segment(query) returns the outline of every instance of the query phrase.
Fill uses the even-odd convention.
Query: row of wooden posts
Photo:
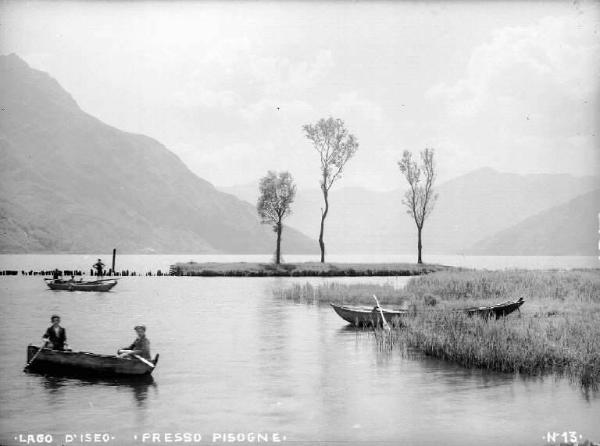
[[[173,275],[173,272],[167,273],[163,273],[160,269],[155,272],[149,271],[143,274],[128,270],[117,271],[115,268],[116,256],[116,249],[113,249],[112,254],[112,267],[107,270],[103,270],[101,274],[96,269],[89,269],[89,276],[125,277],[128,276],[160,276]],[[23,270],[0,270],[0,276],[15,276],[19,275],[36,276],[52,276],[56,274],[61,277],[83,276],[84,274],[82,270],[63,270],[54,269],[50,270],[41,270],[37,271],[31,270],[27,271]]]
[[[154,272],[150,271],[143,273],[127,270],[117,271],[110,269],[103,272],[102,276],[107,277],[145,276],[165,276],[170,274],[158,270]],[[27,276],[53,276],[55,271],[56,270],[41,270],[37,271],[31,270],[26,271],[24,270],[0,270],[0,276],[16,276],[20,275]],[[81,270],[58,270],[58,276],[69,278],[72,276],[85,276],[84,272]],[[90,269],[89,276],[99,276],[96,270]]]

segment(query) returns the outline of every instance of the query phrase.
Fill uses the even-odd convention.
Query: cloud
[[[266,92],[273,95],[291,95],[311,88],[327,75],[334,65],[331,51],[327,50],[321,49],[310,59],[292,59],[285,57],[261,57],[248,61],[248,71],[253,80],[261,84]]]
[[[337,99],[331,104],[331,112],[333,115],[359,122],[366,122],[370,125],[378,125],[382,122],[384,115],[382,107],[378,104],[367,99],[360,97],[356,91],[340,93]]]
[[[599,44],[590,30],[596,23],[579,23],[581,19],[548,17],[529,27],[507,27],[494,32],[491,41],[476,48],[469,61],[465,77],[452,84],[441,83],[428,90],[427,98],[444,102],[450,113],[460,116],[473,116],[482,111],[492,102],[500,108],[509,109],[524,103],[537,104],[540,99],[548,103],[553,97],[561,101],[566,98],[581,101],[594,96],[598,91],[599,64],[598,59]]]
[[[342,118],[361,146],[346,172],[343,184],[397,186],[397,160],[403,151],[435,147],[443,176],[452,177],[483,166],[524,173],[528,171],[582,173],[600,172],[598,125],[600,121],[598,4],[575,5],[568,2],[481,5],[463,4],[439,14],[404,1],[367,7],[334,3],[278,6],[271,4],[225,5],[208,2],[186,2],[176,7],[159,2],[149,7],[132,2],[119,3],[117,15],[114,6],[95,1],[83,8],[76,3],[38,4],[31,8],[9,1],[2,47],[31,59],[33,66],[49,72],[75,97],[84,110],[121,129],[151,135],[182,156],[194,171],[218,184],[237,183],[263,174],[268,168],[293,170],[295,178],[316,186],[317,159],[300,126],[330,115]]]
[[[185,108],[199,107],[210,108],[231,109],[239,106],[241,102],[241,97],[235,91],[227,90],[215,90],[199,87],[199,88],[179,90],[174,93],[172,98],[173,105]]]
[[[286,124],[297,124],[310,118],[313,113],[313,106],[302,100],[293,100],[282,101],[278,98],[265,98],[243,107],[238,111],[247,123],[254,124],[264,119],[268,119]]]
[[[586,16],[545,17],[531,26],[506,27],[493,32],[491,40],[475,48],[468,63],[464,76],[456,81],[440,83],[427,90],[426,99],[432,105],[437,105],[438,111],[431,121],[438,124],[433,132],[450,140],[453,145],[462,145],[465,152],[474,153],[478,147],[492,154],[488,159],[498,167],[514,171],[520,168],[519,164],[527,165],[532,171],[553,171],[576,170],[580,173],[596,173],[599,169],[597,126],[600,119],[600,57],[600,43],[594,31],[597,24]],[[432,131],[431,125],[425,131]]]
[[[305,98],[311,94],[312,90],[327,74],[333,65],[332,53],[327,50],[319,50],[305,58],[290,58],[279,55],[261,55],[257,43],[250,43],[248,39],[237,39],[224,41],[218,45],[219,50],[213,49],[195,62],[194,67],[169,100],[177,107],[227,110],[232,120],[254,124],[264,119],[295,117],[299,119],[310,119],[313,108]],[[279,111],[278,116],[272,116],[275,111]]]

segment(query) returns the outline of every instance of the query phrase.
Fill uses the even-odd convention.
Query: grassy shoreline
[[[374,305],[372,294],[377,294],[382,304],[393,308],[402,307],[412,310],[402,321],[402,327],[389,333],[377,331],[376,338],[378,345],[387,348],[412,348],[431,356],[459,363],[466,367],[483,368],[497,371],[535,375],[555,374],[566,376],[586,388],[598,389],[600,382],[600,270],[578,270],[574,271],[443,271],[411,279],[403,289],[396,289],[389,285],[360,284],[356,285],[328,284],[322,286],[296,285],[276,293],[283,299],[322,303],[331,302]],[[521,311],[497,320],[466,316],[463,312],[454,310],[476,305],[488,305],[520,297],[526,299]]]
[[[426,274],[438,271],[453,269],[453,267],[433,264],[426,264],[420,265],[408,263],[324,263],[316,262],[286,263],[278,265],[271,263],[237,262],[227,263],[209,262],[205,263],[187,262],[189,263],[177,263],[171,266],[170,273],[177,276],[197,276],[210,277],[215,276],[238,277],[267,277],[276,276],[299,277],[305,276],[310,277],[347,277],[370,276],[412,276]]]

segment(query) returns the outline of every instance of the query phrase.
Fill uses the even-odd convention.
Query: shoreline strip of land
[[[450,266],[434,264],[388,263],[322,263],[318,262],[284,263],[278,265],[271,263],[237,262],[230,263],[226,262],[188,262],[171,265],[169,273],[175,276],[229,277],[351,277],[374,276],[416,276],[441,271],[458,269]]]

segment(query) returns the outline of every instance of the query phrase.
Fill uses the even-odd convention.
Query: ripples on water
[[[263,278],[124,278],[111,293],[53,292],[45,289],[40,277],[4,277],[0,279],[2,311],[0,345],[3,359],[0,363],[0,444],[14,444],[14,434],[32,432],[109,432],[126,445],[132,442],[133,435],[145,432],[202,432],[205,436],[215,432],[281,432],[288,440],[365,441],[373,445],[376,440],[430,444],[547,444],[541,440],[547,431],[577,431],[592,439],[600,439],[598,394],[583,394],[578,387],[553,378],[516,378],[510,375],[465,369],[456,365],[416,355],[377,350],[372,334],[349,329],[329,307],[284,302],[273,296],[272,289],[305,279]],[[28,342],[38,343],[52,313],[61,313],[72,349],[111,354],[134,338],[133,325],[146,323],[153,353],[162,354],[152,382],[124,383],[51,377],[22,373]],[[392,283],[400,287],[405,279],[395,278]],[[370,279],[386,283],[386,278]]]

